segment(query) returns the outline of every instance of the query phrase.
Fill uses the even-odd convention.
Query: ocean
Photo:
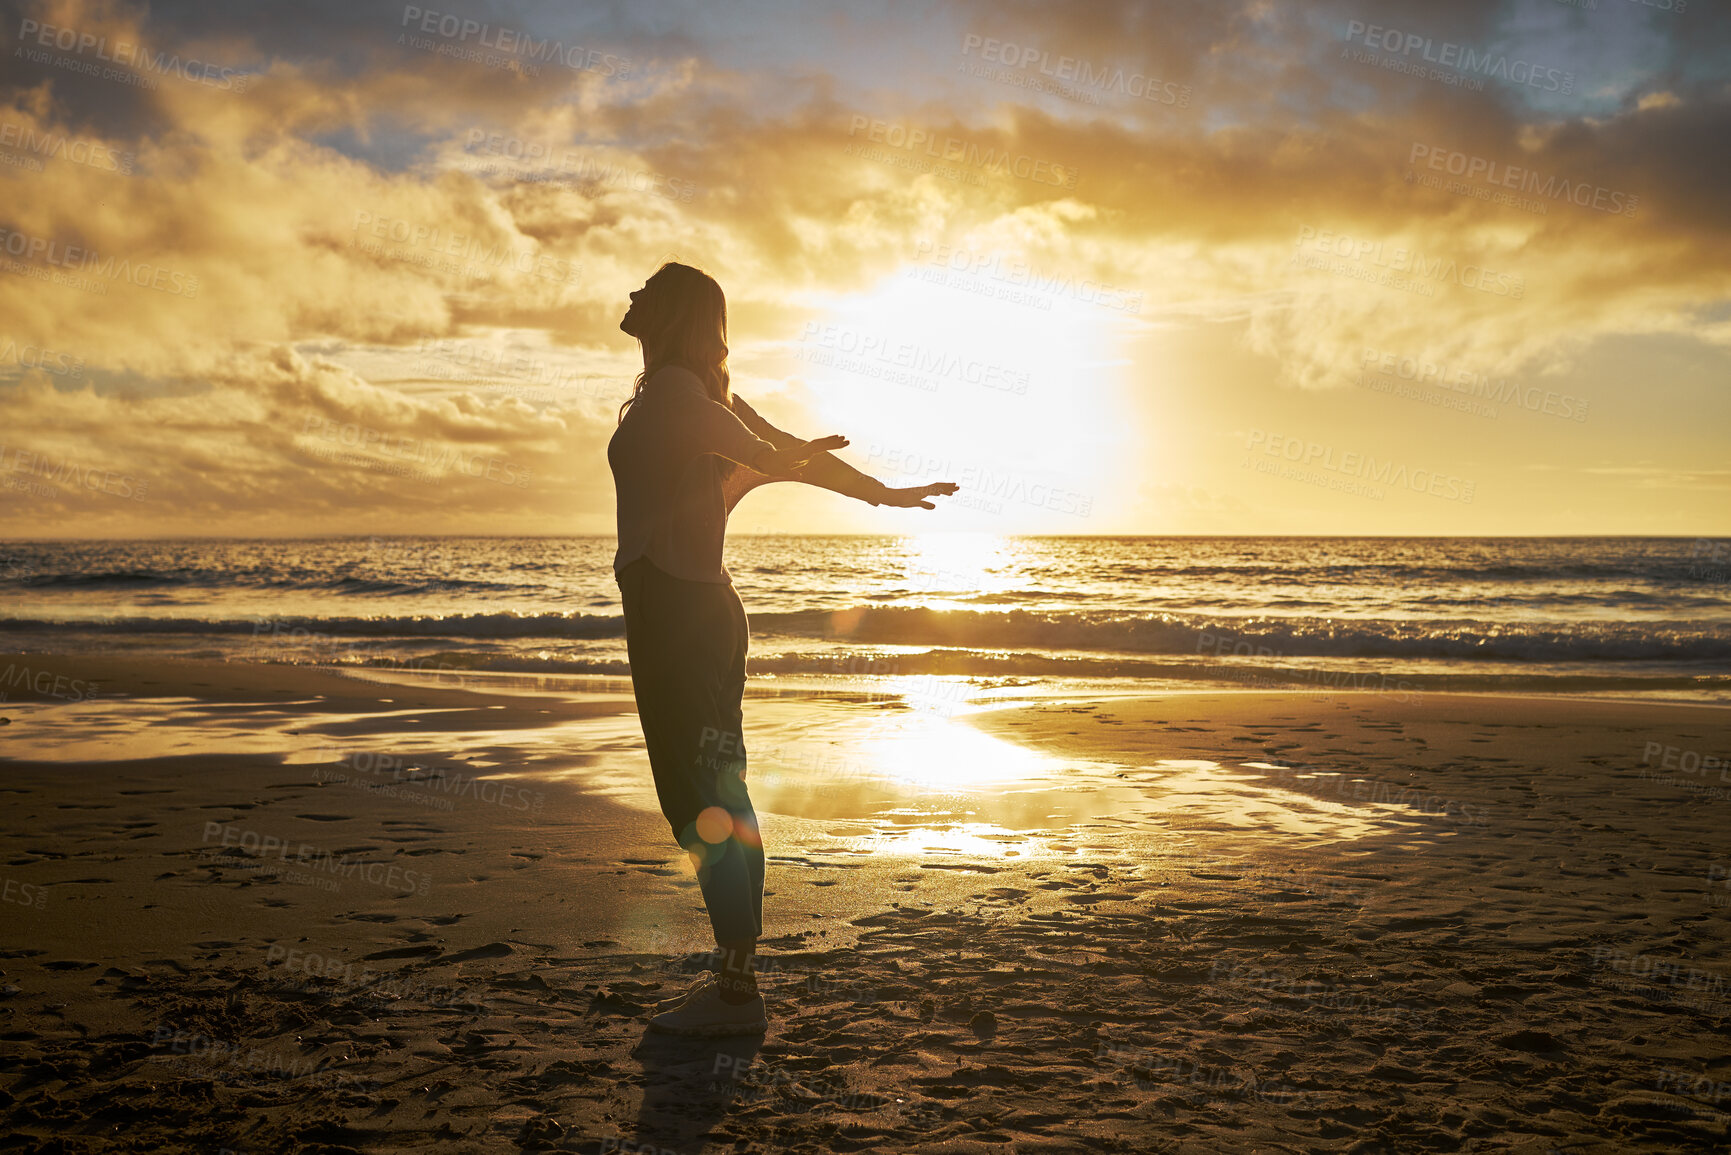
[[[752,623],[752,679],[873,687],[939,701],[989,687],[1076,683],[1183,689],[1355,689],[1406,695],[1439,692],[1563,693],[1731,703],[1731,541],[1687,538],[1353,538],[1017,537],[935,534],[920,536],[745,536],[729,539],[727,562]],[[434,671],[618,677],[628,672],[609,536],[520,538],[368,537],[363,538],[0,543],[0,645],[23,652],[136,654]]]

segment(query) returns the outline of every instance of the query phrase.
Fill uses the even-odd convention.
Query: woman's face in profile
[[[651,290],[651,283],[646,281],[643,287],[629,295],[631,303],[621,321],[618,327],[629,336],[639,337],[638,323],[641,318],[641,314],[638,309],[640,298],[644,298]]]

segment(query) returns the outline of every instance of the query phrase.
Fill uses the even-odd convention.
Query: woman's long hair
[[[731,405],[730,377],[726,362],[728,351],[725,295],[717,281],[697,268],[671,261],[663,264],[646,282],[644,294],[635,305],[640,313],[637,336],[646,354],[645,368],[635,379],[633,394],[620,406],[619,421],[640,396],[647,380],[664,366],[677,365],[692,371],[703,383],[710,398],[724,405]]]

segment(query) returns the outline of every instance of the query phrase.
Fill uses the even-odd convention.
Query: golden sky
[[[734,388],[783,429],[851,437],[844,458],[892,484],[954,479],[963,491],[937,512],[874,509],[796,485],[759,490],[733,515],[732,532],[979,530],[1004,533],[1725,534],[1731,531],[1731,8],[1707,1],[1195,3],[261,5],[68,2],[0,6],[0,534],[13,538],[402,533],[611,533],[614,495],[603,451],[639,356],[616,326],[629,294],[668,256],[707,268],[729,293]]]

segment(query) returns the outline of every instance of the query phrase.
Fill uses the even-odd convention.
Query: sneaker
[[[703,971],[681,994],[659,1001],[655,1008],[656,1012],[663,1012],[674,1009],[701,990],[715,983],[718,974],[713,971]]]
[[[689,994],[685,1001],[673,1009],[657,1014],[650,1019],[649,1025],[652,1030],[678,1035],[707,1038],[761,1033],[767,1030],[766,1007],[761,995],[755,995],[745,1003],[731,1004],[722,999],[717,985],[712,982]]]

